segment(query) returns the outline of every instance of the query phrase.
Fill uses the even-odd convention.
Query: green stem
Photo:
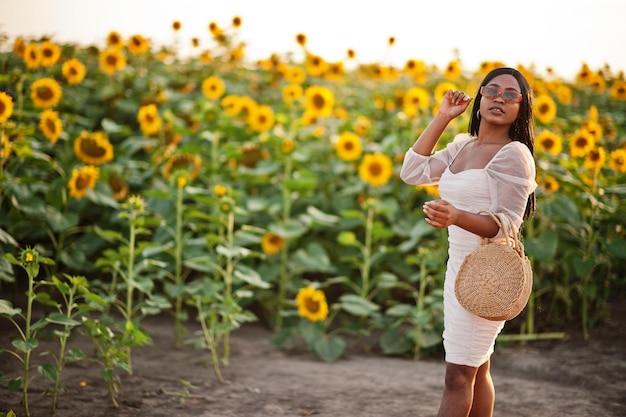
[[[281,263],[279,284],[278,293],[278,302],[275,326],[274,325],[276,331],[281,331],[283,321],[282,314],[285,303],[286,291],[289,279],[289,274],[287,266],[289,250],[288,240],[286,239],[281,251]],[[291,177],[292,171],[292,160],[290,156],[286,156],[283,177],[282,195],[283,207],[282,219],[283,224],[287,224],[290,218],[291,212],[291,198],[290,191],[284,183]]]
[[[370,281],[371,255],[373,222],[374,218],[374,208],[368,208],[367,215],[365,233],[365,241],[363,249],[363,264],[361,270],[362,281],[361,296],[366,299],[369,293]]]
[[[178,187],[176,210],[176,221],[175,244],[175,282],[177,290],[177,294],[175,302],[175,346],[180,349],[182,341],[181,340],[183,333],[181,322],[181,318],[183,302],[183,297],[180,290],[182,283],[182,249],[183,251],[182,236],[183,210],[183,203],[184,187]]]
[[[25,340],[28,347],[30,343],[31,332],[32,304],[35,298],[34,294],[33,285],[34,278],[29,271],[28,275],[29,281],[28,287],[27,308],[25,327]],[[30,417],[28,397],[28,385],[29,377],[30,359],[31,349],[27,348],[25,355],[23,372],[24,374],[24,378],[22,386],[24,407],[26,416]]]
[[[533,334],[535,331],[535,299],[537,286],[539,282],[540,273],[535,274],[536,269],[534,261],[531,261],[534,282],[533,285],[526,309],[526,334]],[[534,237],[534,224],[532,220],[528,220],[526,227],[526,236],[530,238]]]
[[[134,222],[136,220],[133,218],[130,219],[129,247],[128,266],[126,304],[125,309],[126,327],[127,329],[132,322],[132,311],[134,283],[134,272],[135,252],[136,230]],[[127,362],[129,370],[129,374],[132,374],[131,347],[126,347],[128,356]]]
[[[232,303],[232,289],[234,269],[234,261],[233,257],[229,255],[226,260],[225,287],[225,299]],[[228,216],[227,237],[228,247],[232,248],[234,241],[234,212],[231,211]],[[225,365],[229,364],[230,345],[229,341],[230,331],[226,329],[224,333],[223,351],[222,360]],[[229,315],[223,319],[230,322],[231,316]],[[228,329],[228,323],[227,322],[225,328]]]
[[[213,338],[213,334],[210,330],[206,323],[206,319],[204,316],[202,302],[200,297],[196,297],[196,307],[199,313],[201,325],[204,336],[205,341],[210,351],[212,359],[213,364],[214,372],[219,382],[223,384],[224,380],[220,370],[216,344]]]
[[[422,257],[420,264],[420,268],[419,289],[418,296],[416,301],[417,307],[417,316],[420,317],[425,307],[425,297],[428,281],[426,265],[426,257]],[[418,322],[416,326],[417,335],[416,344],[414,354],[414,359],[419,359],[421,352],[421,340],[423,328]]]

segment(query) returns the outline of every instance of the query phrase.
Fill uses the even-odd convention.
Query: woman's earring
[[[480,112],[481,111],[477,110],[476,116],[479,121],[481,117]]]

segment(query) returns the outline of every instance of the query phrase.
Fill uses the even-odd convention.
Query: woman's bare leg
[[[491,417],[493,414],[495,399],[495,391],[490,372],[490,360],[489,360],[479,367],[475,377],[473,403],[469,417]]]
[[[469,413],[472,408],[474,392],[474,384],[478,368],[461,365],[457,365],[448,363],[446,367],[445,384],[444,391],[438,415],[438,417],[468,417]]]

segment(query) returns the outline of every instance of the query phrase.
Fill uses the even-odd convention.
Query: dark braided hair
[[[505,74],[511,75],[518,81],[523,99],[520,105],[518,117],[510,127],[509,132],[509,136],[512,140],[521,142],[527,146],[534,157],[534,150],[533,107],[533,97],[532,90],[527,80],[518,70],[508,67],[500,67],[489,72],[482,81],[472,107],[469,129],[471,135],[478,136],[480,121],[478,113],[482,96],[480,92],[480,87],[487,85],[494,77]],[[536,198],[533,191],[528,199],[525,211],[523,218],[526,219],[534,215]]]

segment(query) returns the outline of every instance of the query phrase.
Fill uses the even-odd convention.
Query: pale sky
[[[193,37],[200,38],[204,47],[211,47],[208,25],[212,20],[221,26],[229,26],[233,16],[240,16],[243,21],[239,37],[247,43],[246,54],[249,60],[265,59],[275,52],[281,54],[300,51],[294,37],[300,32],[307,36],[309,49],[329,61],[344,60],[348,48],[354,49],[360,62],[376,62],[401,66],[410,58],[442,66],[454,58],[457,49],[463,67],[470,71],[476,70],[481,61],[499,60],[508,65],[535,65],[536,70],[543,74],[548,66],[563,78],[573,78],[584,61],[597,70],[608,64],[615,72],[626,69],[626,0],[616,0],[312,0],[308,1],[292,0],[0,0],[0,32],[10,35],[11,45],[16,36],[35,37],[47,35],[57,42],[103,45],[108,32],[115,30],[125,37],[140,33],[156,44],[171,44],[173,40],[172,21],[179,20],[184,27],[178,34],[181,45],[188,45]],[[395,37],[397,43],[390,51],[387,46],[389,36]]]

